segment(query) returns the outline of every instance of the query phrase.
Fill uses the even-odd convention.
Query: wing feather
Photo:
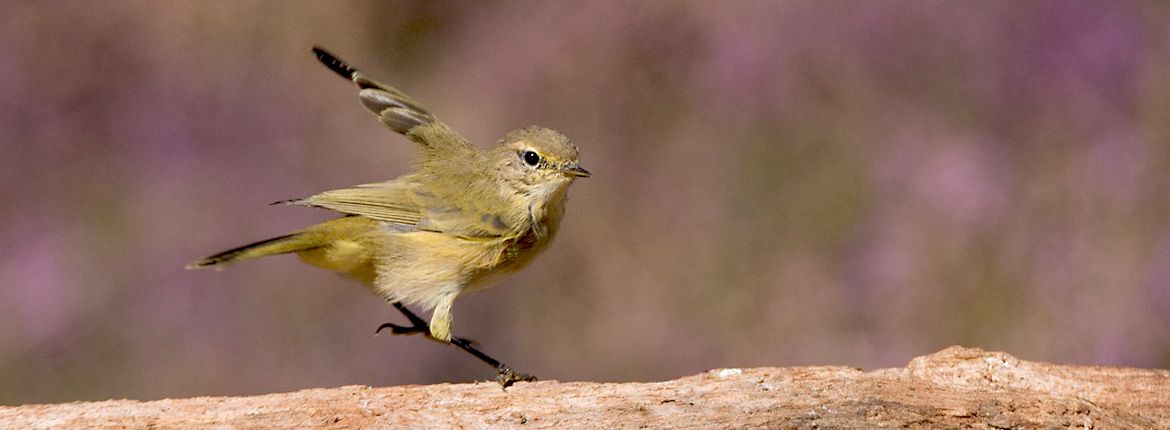
[[[465,151],[473,147],[460,135],[433,115],[418,102],[400,90],[373,79],[320,47],[314,47],[313,52],[322,63],[331,70],[354,83],[359,89],[358,96],[364,107],[378,117],[379,121],[388,128],[434,151]]]
[[[306,198],[287,201],[288,204],[318,207],[348,214],[358,215],[377,220],[408,226],[417,226],[421,218],[422,204],[413,193],[411,183],[399,181],[390,181],[381,183],[365,184],[348,188],[326,191]]]
[[[434,231],[469,238],[492,238],[510,235],[516,230],[510,217],[476,206],[474,198],[453,198],[449,196],[439,196],[425,190],[420,183],[400,179],[386,182],[360,185],[348,188],[326,191],[307,198],[290,200],[279,203],[323,208],[351,215],[356,215],[390,223],[401,231]],[[451,202],[464,202],[460,206]]]
[[[526,206],[510,210],[506,207],[486,207],[480,202],[499,201],[500,196],[469,196],[465,194],[474,190],[484,193],[496,192],[492,184],[468,185],[484,179],[483,175],[468,169],[469,164],[464,161],[478,156],[478,150],[455,131],[402,91],[373,79],[321,48],[315,46],[312,51],[326,67],[355,84],[359,88],[358,96],[364,107],[378,117],[385,126],[424,147],[424,170],[443,171],[442,178],[414,175],[408,175],[395,180],[323,192],[307,198],[285,201],[280,203],[318,207],[386,222],[401,231],[432,231],[468,238],[492,238],[514,235],[523,228],[527,219]],[[423,184],[428,179],[438,183]]]

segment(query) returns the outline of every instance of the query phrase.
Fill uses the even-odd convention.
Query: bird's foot
[[[440,339],[435,337],[426,321],[420,318],[399,302],[390,302],[393,306],[401,312],[410,321],[410,325],[399,325],[391,323],[385,323],[379,326],[376,333],[389,328],[394,335],[404,335],[423,334],[429,339],[457,347],[472,355],[497,370],[496,381],[505,389],[517,382],[530,382],[538,380],[535,376],[513,371],[510,367],[480,351],[472,340],[451,336],[447,329],[447,339]]]
[[[430,337],[430,331],[428,326],[424,325],[403,326],[391,323],[384,323],[377,328],[375,333],[379,335],[383,329],[390,329],[392,334],[397,335],[404,335],[423,334]]]
[[[537,378],[533,375],[515,372],[509,368],[501,365],[497,370],[498,374],[495,380],[501,385],[502,389],[505,389],[517,382],[532,382],[537,381]]]

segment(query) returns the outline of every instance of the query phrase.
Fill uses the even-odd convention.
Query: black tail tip
[[[299,198],[295,198],[293,199],[289,199],[281,200],[269,203],[268,206],[283,205],[302,205],[299,203],[303,200]]]
[[[319,46],[313,46],[312,51],[319,61],[331,70],[347,79],[352,80],[357,72],[357,70],[351,67],[341,60]]]

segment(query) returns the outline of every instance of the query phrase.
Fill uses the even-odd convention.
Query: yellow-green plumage
[[[489,286],[502,275],[522,269],[544,250],[555,235],[564,211],[565,194],[575,178],[590,176],[579,164],[577,148],[558,132],[534,126],[510,132],[493,148],[484,150],[475,147],[401,91],[374,81],[318,49],[318,57],[329,67],[357,84],[361,101],[384,125],[421,145],[422,155],[414,172],[389,181],[335,190],[281,203],[326,208],[346,215],[284,236],[244,246],[193,262],[188,268],[217,267],[247,259],[294,252],[307,263],[347,275],[365,283],[377,295],[394,302],[414,303],[434,311],[430,327],[432,337],[444,341],[451,340],[451,306],[459,294]]]

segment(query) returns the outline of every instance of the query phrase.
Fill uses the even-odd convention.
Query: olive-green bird
[[[410,318],[412,326],[382,325],[398,334],[422,333],[438,341],[456,345],[496,368],[505,387],[515,381],[536,379],[516,372],[474,348],[467,340],[452,336],[452,305],[459,295],[493,285],[505,274],[523,269],[550,244],[564,215],[567,190],[576,178],[591,176],[580,164],[578,150],[563,134],[547,128],[532,127],[511,131],[495,146],[486,150],[477,148],[403,92],[369,78],[317,46],[312,50],[323,64],[358,86],[360,102],[390,129],[417,143],[423,152],[414,172],[389,181],[360,185],[278,203],[326,208],[345,215],[286,235],[231,249],[190,263],[187,268],[218,268],[241,260],[295,252],[304,262],[358,279]],[[414,304],[433,311],[429,326],[403,305]]]

